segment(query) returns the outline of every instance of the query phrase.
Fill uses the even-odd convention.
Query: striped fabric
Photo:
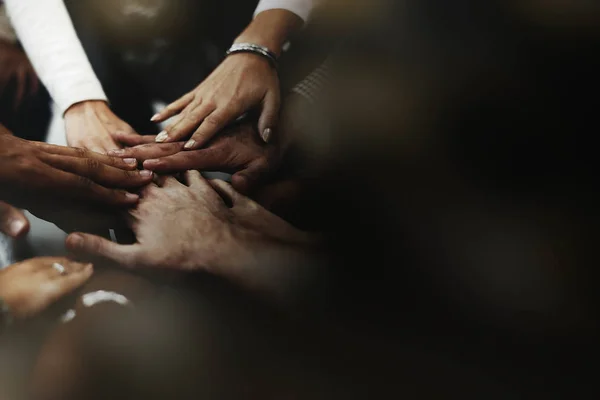
[[[292,89],[292,92],[296,93],[304,97],[309,103],[314,104],[320,97],[329,84],[331,77],[330,73],[332,66],[331,58],[328,58],[323,64],[316,69],[306,78]]]

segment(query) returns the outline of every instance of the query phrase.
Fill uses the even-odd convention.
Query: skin
[[[136,171],[136,160],[129,160],[101,155],[87,150],[57,146],[23,140],[12,136],[7,130],[0,126],[0,198],[16,206],[40,203],[40,196],[65,200],[82,200],[96,204],[118,207],[135,205],[140,196],[120,189],[136,189],[150,183],[153,174],[149,171]]]
[[[65,258],[58,258],[46,257],[44,258],[36,258],[12,265],[0,271],[0,295],[9,308],[12,316],[17,319],[23,319],[31,317],[40,313],[57,300],[71,292],[82,285],[92,276],[93,268],[91,264],[85,264],[77,263]],[[63,276],[51,266],[56,262],[65,267],[67,274]]]
[[[150,143],[108,153],[111,155],[129,158],[134,158],[143,162],[144,168],[161,174],[182,172],[189,170],[219,171],[233,173],[232,182],[233,187],[240,192],[247,193],[259,183],[265,181],[275,170],[279,166],[281,157],[279,147],[273,144],[266,144],[259,139],[253,126],[247,122],[227,129],[214,138],[208,143],[206,148],[183,152],[183,142],[167,143]],[[140,142],[129,142],[133,145]]]
[[[111,150],[122,148],[122,144],[117,139],[118,135],[127,137],[136,136],[138,135],[131,126],[124,122],[112,112],[106,102],[102,101],[85,101],[72,106],[66,111],[64,116],[67,142],[69,146],[82,148],[99,153],[104,154]]]
[[[277,125],[280,105],[280,90],[277,72],[266,58],[254,54],[235,54],[226,58],[205,81],[154,116],[151,121],[161,122],[175,116],[172,123],[156,138],[156,142],[174,142],[186,140],[185,150],[195,150],[201,147],[226,126],[249,110],[260,109],[258,125],[259,133],[265,142],[269,142]],[[259,14],[242,34],[236,39],[234,43],[254,43],[268,48],[278,56],[281,52],[283,46],[292,33],[302,28],[302,19],[287,10],[270,10]]]
[[[138,239],[134,245],[121,245],[93,235],[78,233],[69,235],[66,242],[67,248],[82,257],[91,257],[109,260],[127,268],[146,268],[209,272],[229,279],[248,289],[271,295],[280,295],[288,289],[288,279],[295,282],[303,270],[292,273],[275,265],[277,260],[297,260],[304,257],[305,251],[315,244],[316,239],[307,233],[298,230],[234,190],[230,185],[222,181],[207,182],[197,171],[188,171],[186,175],[187,185],[171,177],[163,178],[160,187],[154,184],[147,186],[142,192],[142,199],[138,207],[131,212],[131,227]],[[228,207],[224,198],[233,206]]]
[[[35,72],[25,53],[12,43],[0,40],[0,64],[3,68],[0,68],[0,95],[2,95],[7,85],[14,81],[16,82],[16,91],[14,101],[14,110],[18,109],[27,94],[33,95],[39,90],[39,82]]]

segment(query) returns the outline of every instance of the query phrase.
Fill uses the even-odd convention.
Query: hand
[[[111,189],[115,187],[125,189],[138,188],[151,182],[153,174],[149,171],[136,171],[137,161],[105,156],[81,149],[62,147],[36,142],[31,142],[14,137],[0,125],[0,198],[20,207],[25,203],[35,205],[45,199],[68,200],[87,200],[97,204],[116,206],[134,205],[140,196],[121,190]]]
[[[272,172],[276,170],[280,163],[281,156],[278,145],[262,143],[251,124],[244,123],[233,127],[221,133],[210,141],[205,149],[182,152],[183,143],[151,143],[109,152],[109,155],[132,158],[144,161],[144,168],[159,173],[172,173],[190,170],[215,171],[233,173],[232,182],[233,187],[240,192],[246,193],[259,183],[265,181]],[[127,144],[136,144],[141,142],[137,141]]]
[[[12,238],[18,238],[23,236],[28,233],[30,227],[29,222],[22,211],[6,203],[0,201],[0,232]]]
[[[105,154],[110,150],[117,149],[122,147],[117,138],[120,137],[134,137],[139,136],[130,126],[115,115],[104,101],[86,101],[71,106],[66,112],[64,117],[67,140],[69,146],[87,149],[98,153]]]
[[[14,100],[14,110],[18,109],[24,98],[29,87],[29,94],[33,95],[38,91],[39,85],[37,76],[29,60],[23,51],[19,49],[16,45],[0,40],[0,94],[1,96],[6,86],[13,80],[16,82],[16,92]]]
[[[12,316],[18,319],[24,319],[38,314],[60,298],[68,294],[85,283],[92,276],[93,268],[91,264],[86,265],[74,262],[64,258],[53,258],[47,257],[31,259],[8,267],[0,271],[0,296],[9,307]],[[53,268],[54,262],[62,265],[67,273],[61,275],[57,269]]]
[[[82,256],[103,258],[130,268],[160,268],[193,271],[202,270],[214,273],[251,286],[262,285],[266,277],[290,272],[282,270],[261,272],[252,268],[244,269],[247,265],[264,268],[280,256],[289,262],[298,254],[290,255],[291,247],[312,244],[315,238],[298,230],[249,199],[241,195],[223,181],[208,182],[196,171],[188,171],[186,175],[188,186],[179,182],[173,177],[164,178],[161,188],[153,184],[144,188],[142,200],[137,208],[131,212],[131,226],[137,237],[137,243],[132,245],[121,245],[96,236],[78,233],[69,235],[66,242],[68,249]],[[223,197],[231,204],[229,208],[224,201]]]
[[[217,133],[246,112],[257,107],[262,109],[258,124],[259,131],[263,140],[267,143],[277,123],[280,104],[280,90],[277,72],[266,59],[254,54],[234,54],[225,59],[206,80],[193,90],[168,106],[151,119],[156,122],[161,122],[173,116],[178,115],[170,125],[156,137],[156,142],[175,142],[191,138],[185,145],[185,150],[194,150],[203,146]]]

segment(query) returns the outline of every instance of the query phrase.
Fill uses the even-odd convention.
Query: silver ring
[[[52,266],[52,268],[56,270],[61,276],[67,275],[67,271],[65,267],[62,265],[58,263],[53,263]]]

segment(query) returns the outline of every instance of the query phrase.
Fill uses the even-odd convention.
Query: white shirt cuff
[[[108,98],[103,90],[101,84],[96,80],[93,81],[79,82],[70,87],[63,87],[59,90],[52,91],[54,95],[54,100],[58,106],[61,116],[74,104],[85,101],[98,100],[108,102]]]
[[[287,10],[297,15],[301,18],[306,22],[309,18],[314,5],[314,0],[261,0],[255,12],[255,16],[264,11],[276,9],[282,9]]]

